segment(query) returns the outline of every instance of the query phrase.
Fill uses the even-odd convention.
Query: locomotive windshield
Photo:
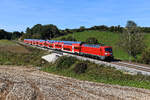
[[[105,51],[112,52],[112,48],[105,48]]]

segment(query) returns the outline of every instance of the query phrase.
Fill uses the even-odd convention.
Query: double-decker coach
[[[80,48],[81,42],[73,41],[63,41],[63,49],[61,50],[68,52],[75,53],[79,53],[80,52]]]

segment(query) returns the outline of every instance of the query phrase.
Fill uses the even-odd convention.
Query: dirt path
[[[37,69],[30,68],[18,67],[4,66],[0,66],[0,100],[150,100],[150,90],[138,89],[137,88],[123,87],[115,85],[107,85],[99,83],[89,82],[85,81],[81,81],[74,79],[64,77],[51,74],[36,70]]]

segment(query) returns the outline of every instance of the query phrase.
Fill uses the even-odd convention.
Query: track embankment
[[[150,75],[150,67],[149,65],[139,64],[132,63],[132,64],[128,62],[120,61],[114,61],[108,62],[95,59],[82,56],[76,55],[70,53],[66,53],[61,51],[57,51],[53,49],[40,47],[32,45],[26,44],[22,42],[16,42],[22,45],[30,46],[33,47],[44,50],[57,54],[59,55],[57,56],[62,55],[64,55],[76,57],[78,59],[86,61],[88,60],[88,61],[101,65],[105,65],[107,66],[117,68],[115,69],[120,70],[129,74],[135,75],[140,74],[146,75]]]
[[[86,81],[82,81],[74,79],[61,76],[55,75],[40,71],[34,68],[21,67],[9,66],[0,66],[0,100],[150,100],[150,90],[142,89],[127,87],[123,87],[116,85],[108,85],[100,83],[90,82]]]

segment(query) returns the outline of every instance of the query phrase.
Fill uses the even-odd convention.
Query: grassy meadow
[[[0,65],[22,65],[37,66],[41,66],[42,62],[41,56],[45,54],[45,52],[41,50],[32,48],[31,47],[27,47],[22,45],[17,44],[16,42],[7,40],[0,40]]]
[[[93,37],[97,38],[100,43],[104,43],[106,45],[111,46],[113,47],[113,51],[115,58],[118,58],[122,60],[125,60],[134,59],[128,55],[125,51],[118,46],[118,42],[120,37],[119,34],[119,33],[108,32],[104,32],[96,31],[91,30],[91,31],[78,32],[71,34],[66,35],[61,37],[55,38],[53,39],[59,40],[64,37],[72,36],[78,41],[82,41],[84,42],[87,38],[92,37]],[[146,34],[145,37],[145,43],[149,48],[150,46],[150,34]]]

